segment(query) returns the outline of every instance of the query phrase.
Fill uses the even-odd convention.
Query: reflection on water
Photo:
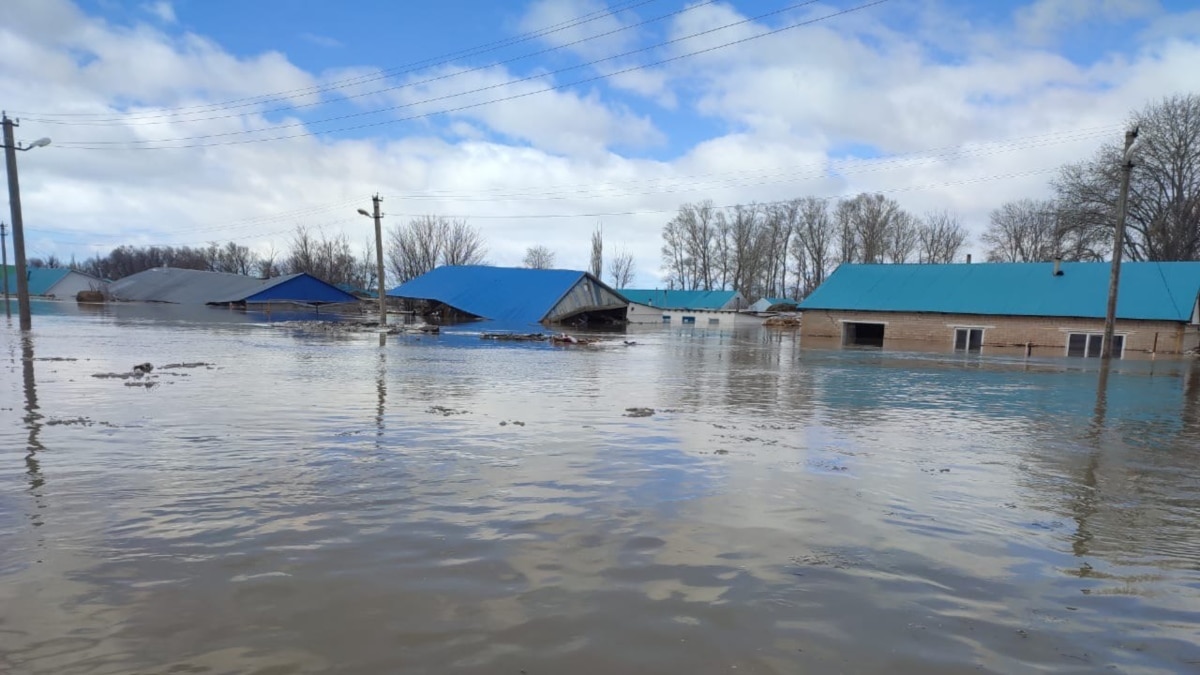
[[[487,343],[472,335],[394,336],[313,334],[274,322],[121,305],[91,314],[65,305],[40,310],[31,337],[0,330],[0,447],[16,449],[0,466],[0,673],[235,672],[287,673],[470,672],[486,673],[739,672],[1182,672],[1196,669],[1200,555],[1194,524],[1200,505],[1200,368],[1194,360],[1112,364],[802,348],[792,332],[641,328],[594,349]],[[98,377],[146,361],[157,367],[145,378]]]

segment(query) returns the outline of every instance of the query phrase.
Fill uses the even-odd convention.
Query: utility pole
[[[1112,345],[1114,337],[1115,321],[1121,263],[1123,251],[1128,194],[1132,170],[1134,166],[1132,158],[1134,148],[1138,135],[1137,126],[1125,133],[1124,149],[1122,159],[1120,188],[1117,207],[1117,215],[1114,238],[1114,245],[1103,336],[1101,358],[1105,360],[1112,359]]]
[[[379,303],[379,321],[381,328],[387,324],[387,317],[382,239],[381,220],[382,216],[381,207],[382,199],[377,192],[373,197],[373,214],[376,242],[377,276]]]
[[[13,241],[16,270],[16,281],[19,309],[20,330],[31,331],[31,315],[25,254],[23,226],[16,158],[17,147],[15,143],[13,129],[16,123],[3,114],[2,118],[10,207],[13,231]]]
[[[6,231],[6,223],[0,221],[0,270],[3,275],[3,292],[6,318],[11,319],[11,309],[9,305],[10,300],[8,280],[7,260]]]

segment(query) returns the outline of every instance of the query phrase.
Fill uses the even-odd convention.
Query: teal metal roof
[[[737,291],[693,291],[646,289],[622,289],[621,294],[631,301],[640,304],[667,309],[716,310],[722,309],[737,296]]]
[[[27,278],[29,294],[35,296],[46,295],[52,287],[66,277],[72,271],[67,268],[27,268]],[[7,277],[9,293],[16,295],[16,267],[10,264],[4,271]]]
[[[843,264],[799,306],[801,310],[835,310],[1099,318],[1105,317],[1111,263],[1061,263],[1062,276],[1053,276],[1054,263],[999,263],[931,265]],[[1117,309],[1117,318],[1189,322],[1200,291],[1200,262],[1133,262],[1122,264]]]

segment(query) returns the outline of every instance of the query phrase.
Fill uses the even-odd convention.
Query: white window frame
[[[967,348],[963,350],[963,353],[982,353],[983,348],[986,335],[986,331],[988,327],[975,325],[952,325],[951,345],[952,351],[957,352],[957,331],[962,330],[979,330],[981,335],[980,340],[980,348],[979,352],[972,352],[969,347],[970,343],[969,334],[967,340]]]
[[[1101,339],[1101,353],[1103,353],[1103,332],[1070,330],[1065,331],[1066,339],[1064,350],[1064,355],[1071,358],[1098,358],[1088,356],[1088,343],[1093,337]],[[1085,335],[1087,339],[1085,340],[1084,353],[1083,357],[1070,357],[1070,344],[1072,335]],[[1127,344],[1128,338],[1128,333],[1120,332],[1114,332],[1114,337],[1121,337],[1121,343],[1120,353],[1114,355],[1116,358],[1123,359]]]

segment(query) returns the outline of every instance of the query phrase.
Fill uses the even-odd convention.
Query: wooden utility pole
[[[376,245],[378,297],[379,301],[379,323],[381,327],[387,325],[387,317],[384,270],[381,222],[382,215],[381,210],[382,199],[377,192],[373,197],[373,215],[375,231]]]
[[[16,289],[18,297],[20,330],[25,331],[31,330],[31,312],[28,288],[22,213],[21,209],[19,183],[17,172],[16,153],[18,149],[14,140],[13,130],[15,123],[4,114],[2,118],[4,146],[5,151],[11,218],[13,230],[14,254],[16,269]]]
[[[10,301],[7,266],[6,223],[0,221],[0,271],[3,275],[3,292],[6,318],[11,318],[11,309],[9,305]]]
[[[1118,199],[1113,252],[1101,354],[1102,359],[1111,359],[1113,353],[1112,346],[1114,338],[1116,308],[1117,304],[1121,261],[1122,260],[1129,186],[1133,167],[1132,152],[1138,133],[1138,127],[1134,128],[1126,132],[1122,160],[1120,189]]]

